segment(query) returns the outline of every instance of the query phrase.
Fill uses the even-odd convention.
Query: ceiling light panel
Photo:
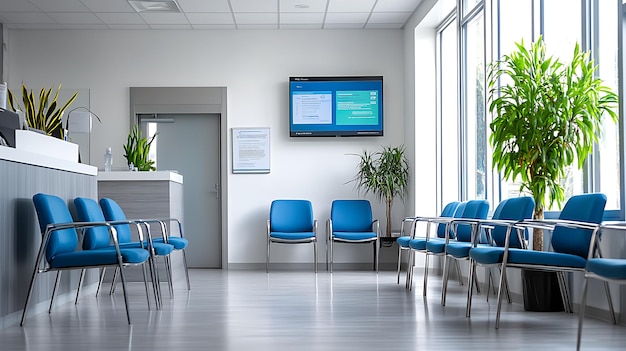
[[[145,0],[128,0],[129,4],[139,13],[152,12],[169,12],[176,13],[181,12],[180,8],[175,0],[163,0],[159,1]]]

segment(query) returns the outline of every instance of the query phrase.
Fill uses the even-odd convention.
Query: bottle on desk
[[[112,163],[112,151],[111,147],[108,147],[105,153],[104,158],[104,170],[105,172],[109,172],[111,171]]]

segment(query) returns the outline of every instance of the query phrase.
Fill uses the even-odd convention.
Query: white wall
[[[107,146],[113,146],[114,162],[123,162],[123,145],[129,130],[129,86],[226,86],[228,96],[228,128],[266,126],[271,128],[271,173],[264,175],[234,175],[228,171],[228,200],[227,217],[229,266],[265,263],[265,225],[271,200],[277,198],[307,198],[313,202],[315,215],[319,222],[318,235],[323,243],[324,226],[332,199],[358,197],[352,184],[344,184],[354,176],[357,158],[347,154],[360,152],[365,148],[372,150],[384,145],[399,145],[405,142],[405,135],[403,31],[399,30],[268,31],[75,31],[71,30],[53,31],[9,30],[7,80],[11,89],[19,89],[21,82],[32,88],[61,84],[68,89],[90,89],[90,108],[102,118],[102,124],[94,123],[90,156],[93,164],[102,168],[102,154]],[[288,107],[287,85],[288,77],[299,75],[384,75],[385,136],[381,138],[297,139],[287,137]],[[312,249],[307,245],[273,245],[271,261],[289,263],[312,262]],[[337,245],[336,262],[371,262],[371,245]],[[393,211],[397,227],[405,214],[403,203],[397,200]],[[371,197],[376,214],[384,222],[384,207]],[[231,168],[231,144],[229,139],[228,149],[222,152]],[[396,253],[383,252],[388,262],[394,262]],[[324,243],[319,252],[320,263],[324,260]]]

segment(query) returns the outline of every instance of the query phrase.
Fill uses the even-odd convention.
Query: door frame
[[[227,211],[228,207],[227,164],[227,87],[130,87],[130,129],[138,122],[137,114],[206,114],[219,115],[220,123],[220,148],[219,153],[220,175],[219,184],[220,208],[221,252],[221,269],[228,269],[228,230]]]

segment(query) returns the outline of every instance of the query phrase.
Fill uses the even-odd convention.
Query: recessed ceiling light
[[[310,7],[309,5],[305,4],[297,4],[296,3],[295,8],[302,9],[306,9]]]
[[[128,0],[129,4],[139,13],[144,12],[173,12],[180,13],[181,9],[175,0]]]

